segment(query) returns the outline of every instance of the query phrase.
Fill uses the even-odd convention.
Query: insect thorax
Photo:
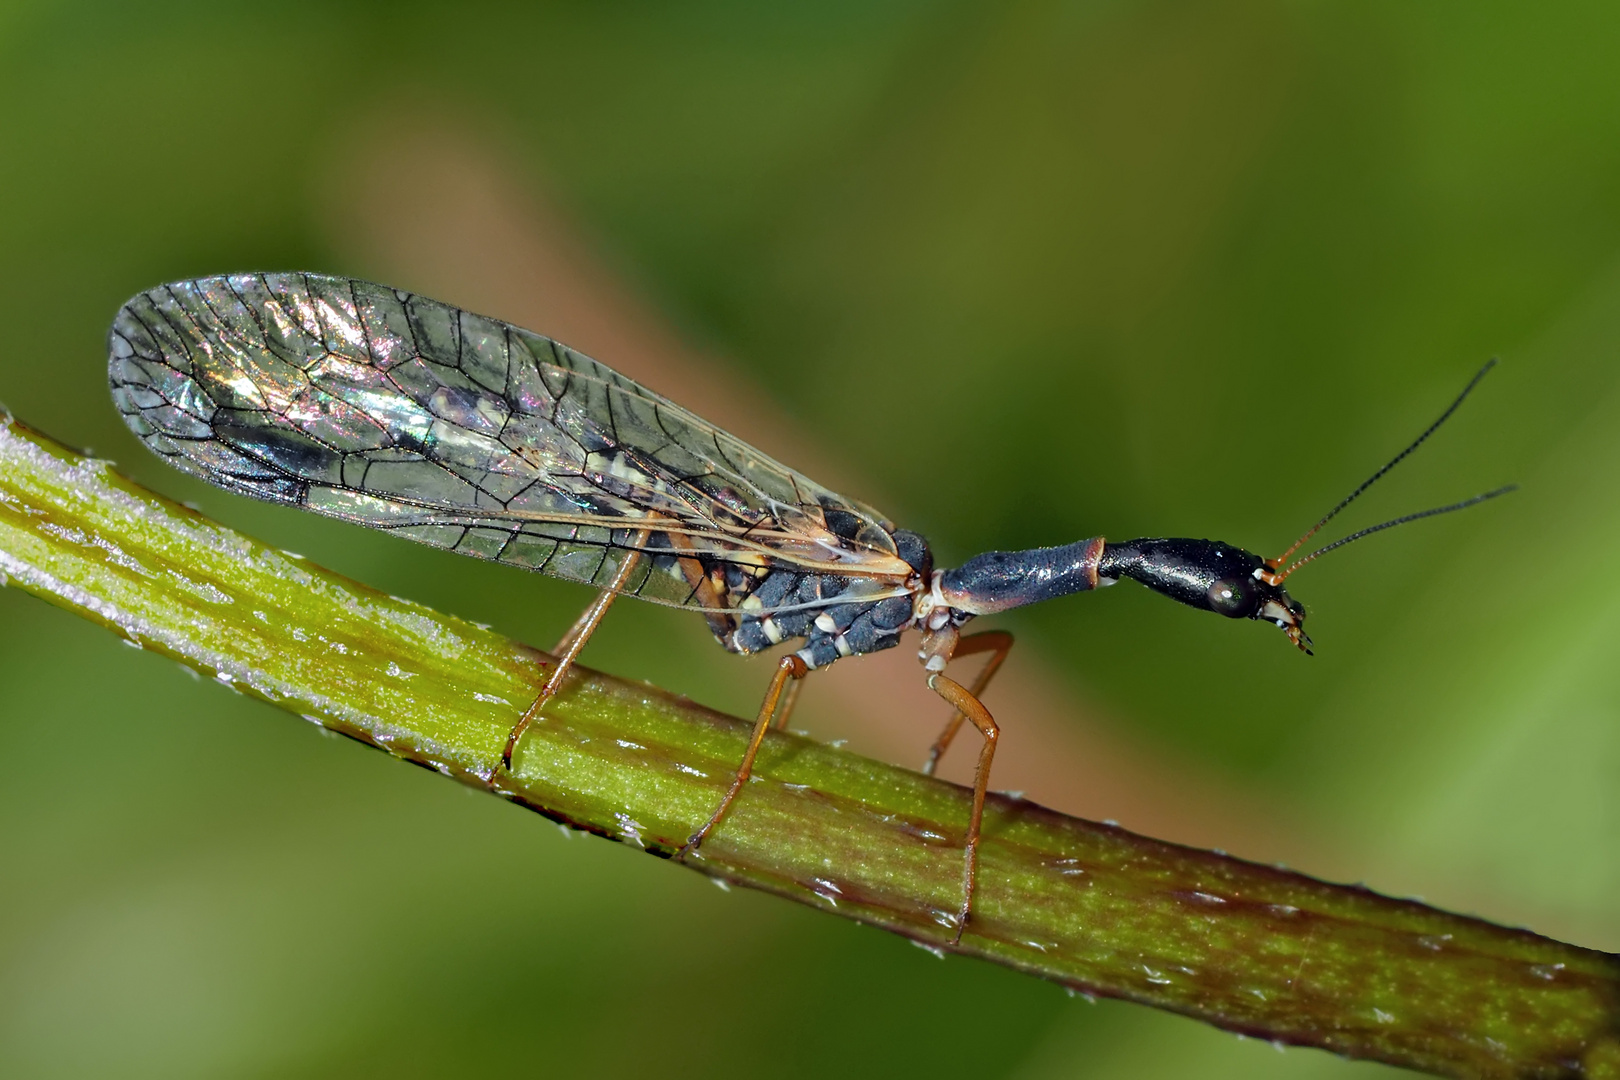
[[[805,639],[797,654],[812,668],[824,667],[842,657],[870,653],[893,647],[913,621],[917,598],[927,586],[932,572],[931,554],[924,538],[908,530],[892,531],[899,556],[917,571],[899,596],[892,587],[858,577],[810,573],[786,567],[775,567],[756,581],[728,624],[714,626],[717,638],[730,651],[747,655],[793,639]]]

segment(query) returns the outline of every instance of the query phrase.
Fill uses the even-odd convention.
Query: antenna
[[[1481,494],[1457,503],[1409,514],[1359,531],[1328,544],[1296,562],[1280,573],[1272,575],[1275,583],[1279,583],[1301,567],[1326,553],[1377,532],[1420,519],[1439,515],[1467,508],[1516,490],[1518,484],[1509,484],[1486,493]]]
[[[1374,532],[1413,520],[1461,509],[1512,490],[1510,486],[1453,505],[1420,512],[1367,529],[1322,548],[1280,573],[1275,573],[1289,558],[1328,522],[1426,441],[1456,410],[1498,361],[1493,357],[1485,363],[1446,410],[1409,445],[1342,500],[1280,556],[1266,561],[1272,573],[1266,577],[1274,584],[1279,583],[1296,569],[1327,551]]]

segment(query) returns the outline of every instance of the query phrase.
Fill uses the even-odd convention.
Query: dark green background
[[[1620,595],[1613,556],[1620,527],[1620,10],[1611,3],[1096,3],[423,5],[7,3],[0,14],[0,397],[21,417],[230,522],[379,586],[544,643],[578,610],[581,591],[231,498],[167,472],[123,431],[104,391],[104,328],[125,296],[173,277],[258,267],[377,273],[335,242],[319,202],[347,139],[380,110],[420,107],[475,120],[582,222],[675,325],[773,398],[946,559],[1095,535],[1208,535],[1273,553],[1421,427],[1488,355],[1505,361],[1451,428],[1351,514],[1346,528],[1517,480],[1525,490],[1491,507],[1379,537],[1296,578],[1319,653],[1305,661],[1273,631],[1174,608],[1133,587],[1008,615],[1023,642],[1143,743],[1260,797],[1358,859],[1373,887],[1410,891],[1597,947],[1620,949]],[[754,895],[736,894],[595,839],[566,842],[539,819],[343,742],[177,670],[14,590],[0,591],[0,1071],[16,1076],[557,1075],[1331,1076],[1379,1073],[1306,1050],[1284,1053],[1130,1006],[1072,1001],[1058,989]],[[746,710],[759,682],[703,641],[699,619],[620,608],[589,662]],[[662,388],[702,410],[703,388]]]

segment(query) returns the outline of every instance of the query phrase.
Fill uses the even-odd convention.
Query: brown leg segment
[[[951,704],[979,730],[984,739],[975,774],[971,812],[964,853],[963,897],[953,944],[959,942],[968,920],[976,881],[977,852],[989,776],[999,731],[991,715],[972,693],[940,673],[928,677],[928,686]]]
[[[802,676],[787,684],[777,715],[774,725],[775,730],[781,731],[785,730],[803,685]]]
[[[785,687],[791,678],[795,685],[811,670],[797,655],[790,655],[782,658],[761,705],[745,754],[730,786],[717,808],[703,826],[690,836],[687,842],[679,850],[676,857],[681,859],[697,848],[723,817],[749,778],[753,763],[779,703],[783,700]],[[791,704],[791,693],[786,704]]]
[[[555,652],[555,667],[536,698],[526,710],[509,734],[501,755],[501,767],[510,772],[514,751],[523,734],[540,715],[545,706],[558,690],[579,655],[621,590],[625,587],[642,557],[640,550],[630,549],[625,552],[625,556],[612,581],[585,610],[561,640]],[[648,533],[643,531],[634,535],[632,542],[639,546],[647,541]],[[491,777],[492,787],[498,772]]]
[[[610,598],[603,603],[604,597],[617,595],[606,589],[596,597],[582,612],[550,652],[553,657],[560,657],[570,652],[576,642],[583,637],[588,638],[605,613],[606,607],[613,602]]]
[[[979,652],[991,652],[992,654],[968,692],[975,699],[980,697],[1007,656],[1013,644],[1013,635],[1004,631],[985,631],[962,638],[955,649],[952,659]],[[958,708],[932,747],[929,757],[921,771],[926,775],[932,775],[967,715]]]
[[[677,560],[677,565],[688,583],[693,589],[693,595],[709,624],[711,631],[717,638],[724,640],[729,632],[735,629],[736,621],[733,615],[726,613],[726,605],[716,591],[701,562],[694,558],[682,558]],[[690,539],[679,533],[671,532],[667,534],[672,551],[689,551],[693,548]]]

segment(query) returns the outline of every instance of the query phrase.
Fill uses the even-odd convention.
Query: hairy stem
[[[996,796],[987,807],[974,918],[957,950],[1095,994],[1126,998],[1245,1033],[1458,1077],[1620,1077],[1620,959],[1517,930],[1060,815],[1027,802]],[[12,584],[295,714],[477,787],[486,788],[510,727],[543,681],[548,657],[488,630],[376,592],[217,525],[0,416],[0,569]],[[963,788],[786,734],[771,734],[733,811],[686,864],[692,869],[900,933],[934,949],[951,946],[970,793]],[[553,819],[669,858],[713,809],[742,754],[749,725],[648,688],[579,669],[523,743],[499,794]]]

